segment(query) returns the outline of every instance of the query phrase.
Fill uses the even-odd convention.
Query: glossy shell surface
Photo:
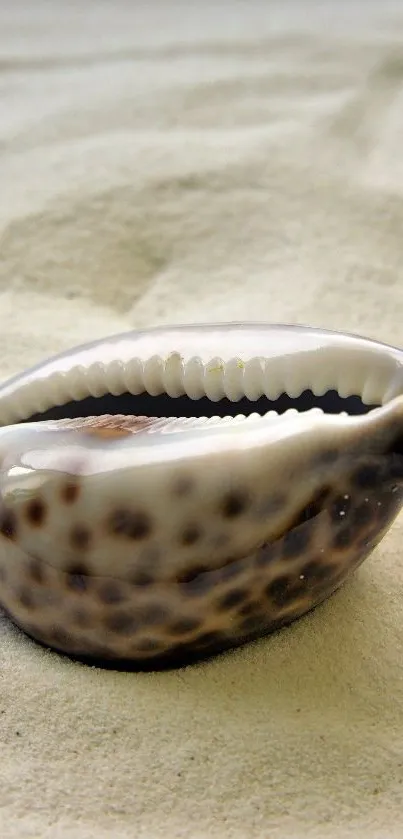
[[[306,328],[255,324],[220,324],[134,332],[86,345],[56,357],[9,381],[0,390],[0,602],[17,625],[43,644],[86,660],[151,667],[186,662],[244,643],[295,620],[328,597],[378,544],[401,507],[403,492],[403,359],[400,350],[360,338]],[[329,408],[328,394],[336,395],[340,405]]]

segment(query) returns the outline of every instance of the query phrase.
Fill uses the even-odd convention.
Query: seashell
[[[305,327],[237,323],[163,328],[124,334],[88,344],[59,355],[6,382],[0,389],[0,602],[14,623],[40,643],[85,661],[149,668],[179,664],[235,647],[291,623],[330,596],[375,547],[390,526],[403,504],[403,353],[395,348],[359,337]]]

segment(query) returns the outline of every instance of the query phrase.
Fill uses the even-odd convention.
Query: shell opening
[[[134,396],[127,392],[118,396],[108,393],[100,397],[88,396],[78,401],[72,400],[29,416],[26,421],[52,420],[105,415],[131,415],[155,417],[221,417],[257,414],[263,415],[270,411],[282,414],[291,409],[304,412],[317,407],[327,414],[347,413],[352,416],[362,415],[379,406],[378,404],[366,405],[358,394],[345,397],[340,396],[336,390],[332,389],[319,397],[310,390],[303,391],[299,397],[292,397],[284,393],[276,399],[269,399],[263,396],[253,401],[244,397],[235,402],[224,397],[218,401],[212,401],[206,396],[194,400],[186,396],[171,397],[167,393],[154,396],[145,392]]]

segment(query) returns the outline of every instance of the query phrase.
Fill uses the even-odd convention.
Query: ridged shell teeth
[[[13,394],[3,406],[2,424],[20,420],[72,401],[79,401],[89,396],[98,397],[108,394],[116,397],[126,392],[135,396],[146,393],[155,398],[164,393],[173,399],[185,395],[194,401],[206,396],[213,403],[225,398],[235,403],[246,397],[251,402],[263,397],[274,401],[284,394],[295,399],[307,390],[320,397],[330,390],[336,390],[341,397],[360,396],[366,404],[381,404],[391,398],[390,371],[390,360],[381,361],[374,367],[369,365],[367,356],[354,359],[354,363],[335,365],[334,370],[326,363],[321,365],[309,363],[302,352],[297,364],[294,357],[286,354],[268,358],[257,356],[244,361],[236,356],[224,362],[218,355],[206,361],[195,355],[185,360],[177,351],[165,356],[155,354],[145,359],[134,357],[124,361],[114,358],[106,363],[94,361],[88,366],[77,364],[69,369],[54,371],[42,378],[40,374],[20,386],[17,394]]]
[[[143,365],[139,358],[133,358],[127,362],[123,369],[123,381],[128,392],[133,395],[138,395],[144,391],[143,376]]]
[[[163,372],[164,372],[162,359],[158,356],[154,355],[144,364],[143,373],[143,383],[146,391],[153,396],[157,396],[164,392],[163,379]]]

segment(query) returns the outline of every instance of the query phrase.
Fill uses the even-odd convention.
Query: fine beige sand
[[[83,2],[0,0],[0,351],[2,379],[74,343],[133,327],[176,322],[241,319],[297,322],[357,332],[403,346],[403,6],[401,2],[285,2],[227,1]],[[380,547],[336,596],[287,630],[199,666],[158,674],[115,673],[79,665],[37,646],[1,616],[0,659],[0,837],[47,839],[174,839],[181,837],[229,839],[400,839],[403,835],[403,517],[399,517]]]

